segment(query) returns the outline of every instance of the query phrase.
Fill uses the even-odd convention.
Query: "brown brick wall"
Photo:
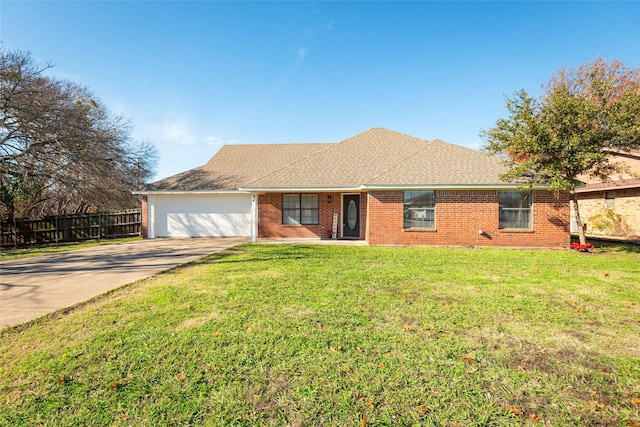
[[[605,213],[605,191],[596,191],[578,194],[579,200],[580,215],[583,223],[587,224],[587,233],[600,234],[618,236],[640,236],[640,188],[611,190],[615,196],[615,204],[612,210],[613,213],[622,217],[621,225],[617,227],[613,224],[609,227],[602,229],[595,228],[597,216]],[[573,206],[571,212],[572,220],[574,216]]]
[[[568,194],[563,194],[557,199],[551,191],[535,191],[533,197],[533,230],[499,231],[498,191],[492,190],[444,190],[436,192],[436,228],[432,230],[411,230],[403,228],[403,191],[371,191],[368,196],[368,210],[367,239],[370,244],[419,245],[462,245],[485,246],[542,247],[569,246],[569,211]],[[480,230],[486,232],[482,236]]]
[[[141,217],[142,237],[144,238],[148,238],[148,199],[146,195],[144,195],[143,197],[142,195],[141,208]]]
[[[258,238],[324,238],[328,237],[326,230],[332,228],[334,212],[341,214],[341,195],[334,193],[317,193],[319,196],[319,225],[306,225],[282,224],[282,193],[267,193],[258,197]],[[327,202],[330,195],[332,199],[331,203]],[[340,231],[340,218],[338,223]],[[363,207],[360,212],[364,211]]]

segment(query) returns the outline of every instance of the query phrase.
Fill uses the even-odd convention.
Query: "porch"
[[[331,239],[309,238],[259,238],[256,243],[275,244],[303,244],[326,245],[351,246],[369,246],[368,242],[364,240],[342,239]]]
[[[257,200],[258,234],[258,242],[267,239],[298,239],[330,243],[344,239],[348,241],[364,241],[366,234],[367,192],[304,192],[298,193],[286,192],[260,193]],[[339,239],[329,239],[330,235]]]

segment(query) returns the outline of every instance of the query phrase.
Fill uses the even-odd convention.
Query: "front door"
[[[343,225],[342,236],[348,238],[360,238],[360,195],[343,195]]]

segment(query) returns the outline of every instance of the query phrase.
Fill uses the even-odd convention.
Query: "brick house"
[[[620,163],[627,168],[627,173],[617,174],[606,181],[598,180],[588,176],[580,177],[587,185],[576,190],[580,211],[580,216],[587,228],[587,233],[597,235],[622,236],[640,236],[640,178],[640,151],[636,150],[628,153],[619,153],[611,158],[613,163]],[[571,230],[577,232],[573,218],[574,212],[571,208],[572,222]]]
[[[569,199],[567,194],[556,194],[544,188],[537,188],[530,192],[519,192],[516,185],[502,182],[498,177],[504,170],[501,159],[470,149],[436,140],[428,141],[380,128],[374,128],[339,143],[313,144],[239,145],[223,147],[206,165],[151,184],[138,193],[143,195],[144,227],[148,237],[225,236],[249,236],[256,240],[263,238],[329,238],[328,230],[335,231],[334,238],[365,240],[372,245],[452,245],[538,247],[568,246],[569,242]]]

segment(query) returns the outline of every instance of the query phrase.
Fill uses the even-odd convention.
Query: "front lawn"
[[[152,426],[198,425],[347,426],[400,425],[640,425],[640,248],[612,246],[587,254],[568,251],[443,248],[398,248],[248,244],[131,285],[72,310],[5,331],[0,336],[0,425],[119,425]]]

